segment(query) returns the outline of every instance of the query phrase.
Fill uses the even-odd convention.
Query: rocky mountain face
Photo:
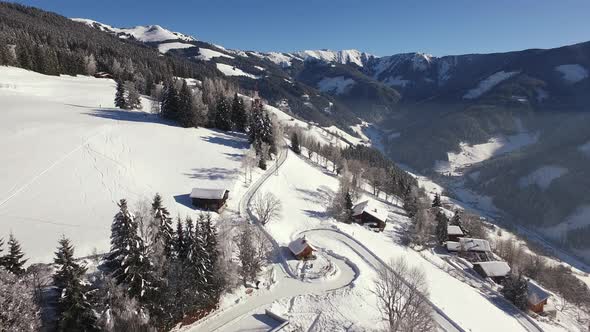
[[[85,19],[84,23],[123,38],[136,38],[168,55],[183,57],[211,66],[246,89],[258,89],[261,95],[271,103],[300,116],[323,125],[335,124],[352,133],[350,126],[366,121],[375,124],[383,133],[383,147],[390,157],[443,180],[459,181],[474,190],[491,196],[495,205],[505,211],[515,222],[541,227],[549,238],[568,243],[569,234],[588,229],[588,223],[578,222],[580,213],[590,210],[590,186],[588,181],[590,108],[590,42],[550,49],[538,49],[492,54],[471,54],[437,57],[421,53],[408,53],[379,57],[355,50],[332,51],[328,50],[304,51],[288,53],[231,50],[156,26],[119,29]],[[590,248],[590,241],[576,240],[575,251]],[[569,224],[557,234],[554,228],[565,223]]]

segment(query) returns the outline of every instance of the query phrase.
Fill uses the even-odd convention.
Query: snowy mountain
[[[109,25],[88,19],[80,18],[72,18],[72,20],[83,23],[99,30],[113,34],[123,39],[132,38],[144,42],[160,42],[169,40],[192,41],[197,41],[194,37],[177,32],[173,32],[158,25],[136,26],[131,28],[116,28]]]

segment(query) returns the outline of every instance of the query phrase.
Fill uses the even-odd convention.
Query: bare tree
[[[97,65],[96,60],[93,54],[89,54],[91,55],[86,56],[84,60],[85,60],[85,65],[87,74],[89,75],[93,75],[96,73]]]
[[[282,204],[279,198],[277,198],[272,192],[267,192],[263,194],[258,194],[254,199],[253,204],[253,208],[254,212],[260,223],[265,224],[269,222],[273,219],[279,216],[282,208]]]
[[[256,167],[257,163],[256,151],[252,148],[250,148],[245,154],[242,160],[242,165],[244,169],[244,180],[245,184],[252,181],[252,169]]]
[[[35,301],[35,290],[27,283],[22,281],[15,275],[0,267],[0,330],[5,331],[38,331],[41,327],[40,314],[40,310]]]
[[[428,302],[428,292],[425,275],[423,271],[416,268],[411,268],[403,258],[391,261],[387,266],[383,266],[378,272],[378,276],[375,282],[375,293],[378,299],[378,303],[384,317],[388,324],[388,331],[395,332],[411,332],[434,331],[435,327],[432,315],[432,310]]]

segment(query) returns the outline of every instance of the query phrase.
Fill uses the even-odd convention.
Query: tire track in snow
[[[0,202],[0,208],[12,199],[24,191],[29,187],[36,182],[47,173],[60,164],[66,160],[75,153],[83,148],[91,139],[100,134],[103,130],[99,130],[99,131],[93,134],[83,141],[84,142],[61,157],[54,162],[48,167],[33,177],[27,182],[1,201]]]

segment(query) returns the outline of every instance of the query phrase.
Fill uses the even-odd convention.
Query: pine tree
[[[108,255],[106,265],[112,270],[112,277],[116,280],[118,284],[124,284],[127,288],[130,296],[139,298],[143,297],[150,286],[149,276],[150,264],[148,258],[143,254],[145,251],[143,240],[137,234],[138,226],[134,219],[133,215],[128,209],[126,200],[123,199],[118,203],[120,210],[114,218],[111,230],[111,251]]]
[[[186,242],[184,233],[184,229],[180,217],[178,217],[177,220],[176,233],[174,249],[175,248],[176,257],[179,261],[183,262],[186,260],[187,254]]]
[[[528,301],[528,285],[527,281],[523,278],[521,274],[516,276],[512,274],[506,278],[504,282],[504,286],[501,291],[505,298],[509,300],[512,303],[518,308],[522,310],[526,310]]]
[[[70,242],[71,241],[63,236],[59,241],[59,246],[54,258],[55,272],[53,276],[54,285],[60,289],[64,288],[73,280],[80,280],[86,272],[86,269],[75,262],[74,257],[74,249]]]
[[[217,99],[215,118],[215,127],[219,129],[224,131],[228,131],[232,129],[232,119],[230,107],[226,98],[222,96]]]
[[[54,262],[56,266],[56,271],[53,277],[54,283],[60,291],[61,295],[58,304],[58,331],[98,331],[96,320],[93,309],[86,296],[86,290],[82,283],[82,278],[86,270],[74,261],[74,249],[67,238],[63,237],[59,240],[59,245]]]
[[[436,214],[436,219],[437,223],[435,231],[438,242],[442,244],[443,242],[447,241],[448,235],[448,219],[445,214],[440,211]]]
[[[211,215],[207,214],[203,225],[201,229],[206,257],[204,265],[205,271],[205,278],[207,282],[207,288],[209,295],[211,301],[215,302],[219,298],[223,285],[221,280],[223,279],[216,276],[216,267],[219,256],[217,235],[217,231],[211,220]]]
[[[291,136],[291,147],[292,151],[299,155],[300,153],[301,155],[301,149],[299,141],[298,134],[295,132],[293,132]]]
[[[123,82],[119,80],[117,80],[116,92],[115,97],[115,106],[120,108],[122,109],[126,109],[127,105],[125,97],[125,92]]]
[[[172,220],[169,216],[169,212],[163,205],[161,196],[158,194],[156,194],[153,201],[152,206],[152,213],[157,223],[158,229],[155,231],[154,236],[155,237],[152,243],[157,243],[158,247],[159,245],[163,251],[164,255],[167,259],[171,258],[174,251],[174,231],[172,225]]]
[[[460,226],[461,226],[461,212],[458,210],[456,210],[454,215],[450,222],[451,225]]]
[[[178,120],[182,126],[186,128],[193,127],[197,127],[198,120],[194,112],[193,105],[192,93],[185,80],[183,80],[183,84],[178,96],[179,102],[179,116]]]
[[[233,99],[231,109],[231,120],[234,126],[234,130],[241,132],[245,132],[247,124],[247,116],[244,104],[242,99],[241,99],[236,92]]]
[[[432,207],[440,207],[442,206],[440,194],[436,193],[432,203]]]
[[[8,271],[16,275],[22,275],[25,271],[23,267],[27,260],[23,259],[24,255],[22,251],[20,243],[16,239],[12,233],[11,233],[9,237],[8,246],[8,251],[6,255],[2,257],[2,264],[6,269]]]
[[[161,114],[163,118],[176,121],[179,117],[180,100],[174,84],[171,80],[165,84],[164,89],[162,100],[161,109]]]
[[[344,207],[345,209],[344,214],[345,222],[348,223],[352,223],[353,221],[353,204],[351,195],[349,191],[347,191],[344,198]]]

